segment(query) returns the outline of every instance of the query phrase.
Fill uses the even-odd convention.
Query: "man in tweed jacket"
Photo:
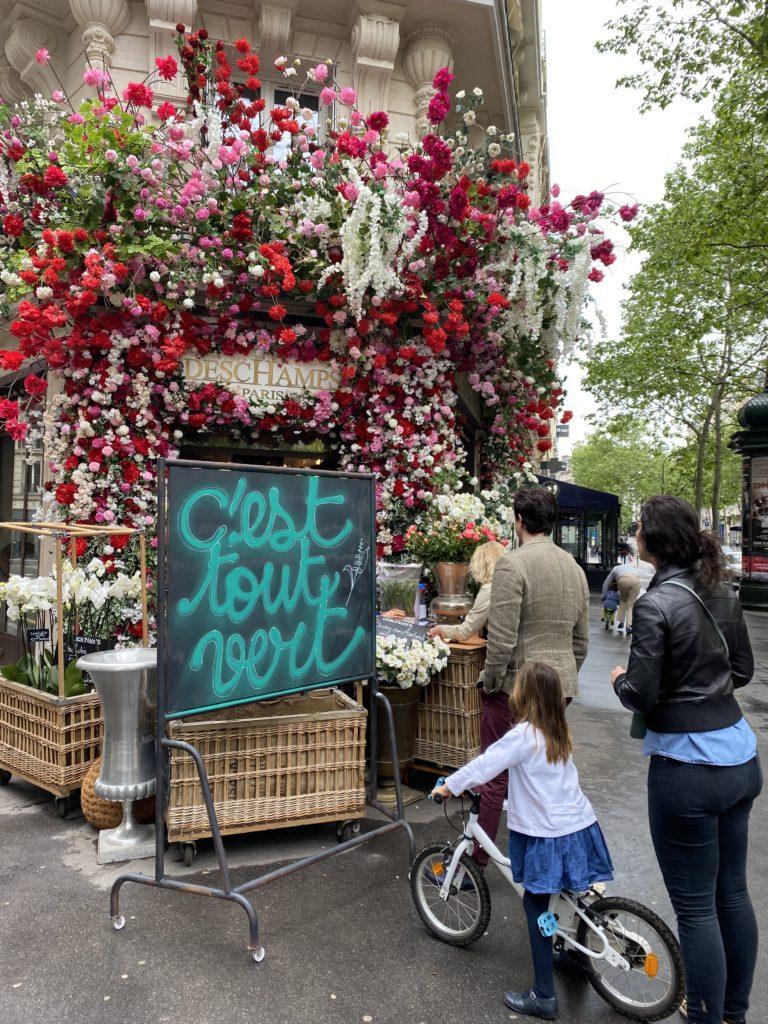
[[[572,556],[555,545],[551,537],[557,514],[557,503],[553,493],[543,488],[520,490],[514,497],[515,531],[522,546],[503,555],[496,564],[491,591],[486,664],[482,676],[481,748],[485,750],[513,726],[508,701],[517,670],[526,662],[539,661],[554,667],[560,676],[564,698],[569,702],[578,692],[577,674],[587,655],[589,593],[585,574]],[[506,772],[482,788],[483,797],[479,824],[495,840],[507,787]],[[484,868],[488,858],[484,851],[476,848],[475,859]]]

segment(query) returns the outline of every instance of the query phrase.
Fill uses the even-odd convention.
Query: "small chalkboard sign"
[[[166,586],[164,623],[165,715],[172,718],[370,677],[375,670],[374,485],[373,476],[180,461],[167,462],[167,537],[163,551]]]
[[[74,638],[74,644],[75,656],[79,658],[95,652],[99,650],[102,641],[97,638],[81,635]]]
[[[29,629],[27,634],[30,642],[35,643],[46,643],[50,641],[50,630],[46,628],[36,628],[34,629]]]
[[[393,636],[399,638],[409,646],[415,640],[424,641],[427,637],[429,625],[418,623],[414,620],[397,619],[378,616],[376,620],[376,628],[377,636]]]

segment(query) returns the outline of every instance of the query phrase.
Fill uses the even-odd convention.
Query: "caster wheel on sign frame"
[[[337,840],[341,843],[348,841],[360,832],[360,821],[347,821],[338,823],[336,827]]]
[[[0,787],[6,786],[10,783],[12,776],[11,772],[4,770],[0,770]]]
[[[111,918],[114,930],[121,930],[125,927],[126,921],[124,915],[118,915],[117,917]]]
[[[65,797],[58,797],[54,799],[55,812],[57,817],[63,820],[66,818],[69,811],[69,799]]]
[[[196,843],[183,843],[181,846],[181,851],[184,863],[186,867],[191,867],[196,856]]]
[[[262,946],[254,950],[251,950],[252,959],[257,963],[261,963],[265,958],[266,953],[265,948]]]

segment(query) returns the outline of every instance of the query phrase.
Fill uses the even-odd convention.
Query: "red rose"
[[[24,220],[19,214],[7,214],[3,221],[3,228],[6,234],[12,237],[20,237],[24,230]]]
[[[163,122],[175,116],[177,109],[174,104],[168,101],[162,102],[157,109],[158,116]]]
[[[380,132],[387,128],[389,124],[389,116],[383,111],[376,111],[369,115],[367,122],[369,129]]]
[[[14,371],[19,370],[26,358],[19,350],[4,350],[0,352],[0,367],[7,370]]]
[[[46,168],[43,178],[43,181],[46,187],[53,188],[64,185],[68,180],[65,172],[61,170],[58,166],[51,164]]]
[[[71,505],[75,498],[77,491],[76,486],[72,483],[59,484],[55,491],[56,501],[62,505]]]
[[[130,82],[127,87],[123,90],[122,96],[125,101],[133,104],[138,107],[143,106],[148,108],[152,108],[153,97],[153,93],[151,89],[142,83]]]
[[[161,78],[166,81],[170,81],[178,74],[178,64],[172,56],[161,57],[155,58],[155,64]]]
[[[25,379],[23,383],[25,391],[31,396],[37,397],[43,394],[47,389],[47,382],[45,379],[30,373]]]

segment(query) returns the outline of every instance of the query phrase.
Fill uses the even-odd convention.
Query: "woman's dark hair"
[[[722,580],[724,569],[724,560],[719,541],[713,533],[701,530],[698,517],[692,506],[682,499],[669,495],[659,495],[647,499],[642,505],[640,518],[644,542],[648,552],[662,563],[687,568],[698,565],[701,582],[707,589],[712,589]]]
[[[565,716],[566,707],[559,675],[555,669],[541,662],[527,662],[516,674],[512,692],[509,698],[509,705],[514,723],[527,722],[540,730],[545,740],[547,761],[551,763],[567,762],[572,752],[572,740]]]
[[[552,532],[556,520],[558,508],[556,497],[552,492],[543,487],[534,487],[518,490],[513,497],[513,506],[515,515],[520,517],[526,530],[532,534],[548,534]]]

